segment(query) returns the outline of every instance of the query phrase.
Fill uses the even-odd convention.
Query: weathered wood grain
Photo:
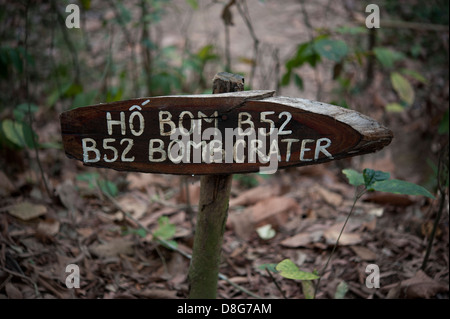
[[[259,161],[256,145],[251,151],[249,141],[242,150],[245,157],[242,162],[227,162],[224,158],[221,163],[205,163],[203,156],[198,163],[194,163],[195,148],[191,148],[191,156],[178,163],[174,163],[168,156],[163,161],[158,161],[158,157],[161,153],[153,152],[153,161],[149,156],[150,142],[154,140],[152,147],[159,147],[162,142],[167,153],[168,145],[173,141],[167,133],[172,126],[183,127],[187,133],[193,125],[201,125],[201,129],[195,126],[190,138],[194,141],[193,134],[197,128],[200,134],[206,129],[216,127],[221,133],[224,152],[225,144],[226,130],[240,127],[244,130],[253,124],[256,134],[261,128],[268,132],[272,125],[278,129],[277,144],[279,154],[278,169],[295,166],[311,165],[378,151],[390,143],[393,137],[392,132],[374,120],[355,111],[324,103],[299,98],[281,97],[273,97],[274,91],[245,91],[232,93],[155,97],[138,99],[78,108],[61,114],[61,129],[64,148],[68,157],[83,161],[85,165],[110,168],[118,170],[175,174],[222,174],[255,172],[269,164]],[[92,161],[97,154],[93,151],[83,152],[82,140],[87,138],[96,143],[95,147],[100,155],[98,161]],[[271,143],[269,136],[259,135],[261,141],[265,139],[266,145],[262,153],[269,154]],[[257,160],[252,163],[250,154],[252,150]],[[112,121],[108,130],[107,113]],[[116,155],[111,147],[117,150],[117,159],[111,161]],[[140,125],[140,118],[144,120],[145,126]],[[121,116],[125,117],[123,123],[119,123]],[[132,119],[133,131],[130,125],[130,116]],[[209,145],[211,139],[203,141]],[[92,144],[86,142],[87,149]],[[122,155],[126,153],[122,161]]]

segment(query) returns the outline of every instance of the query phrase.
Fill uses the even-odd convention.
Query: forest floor
[[[43,187],[34,151],[19,151],[8,154],[9,167],[0,169],[0,298],[187,298],[189,289],[187,276],[192,249],[195,220],[200,187],[198,176],[180,176],[118,172],[105,169],[92,169],[65,157],[63,150],[47,149],[40,151],[43,170],[52,194],[51,200]],[[236,176],[233,181],[228,219],[224,239],[220,273],[229,278],[218,280],[218,298],[306,298],[301,282],[284,278],[260,268],[264,264],[275,264],[289,258],[303,271],[322,271],[352,205],[355,192],[342,173],[342,168],[372,168],[390,172],[394,177],[422,183],[429,172],[424,168],[423,149],[431,146],[419,133],[423,120],[413,113],[392,116],[386,124],[394,129],[394,143],[378,154],[313,166],[287,169],[268,176],[253,174]],[[448,196],[427,265],[421,270],[429,238],[438,207],[438,199],[371,192],[358,201],[331,261],[322,276],[317,298],[330,299],[345,294],[345,298],[449,298],[449,255]],[[287,1],[286,6],[277,6],[273,0],[266,4],[258,3],[251,12],[257,30],[268,30],[260,33],[262,41],[282,48],[280,56],[292,54],[296,44],[308,37],[303,25],[297,1]],[[189,40],[200,47],[223,32],[222,25],[210,22],[221,10],[211,5],[210,12],[194,18]],[[50,121],[47,114],[37,112],[35,130],[43,141],[60,135],[57,113]],[[165,247],[153,236],[163,215],[175,226],[176,250]],[[176,32],[183,24],[176,25],[177,16],[168,14],[161,23],[168,46],[186,40]],[[314,99],[318,95],[314,89],[315,73],[308,69],[305,74],[306,92],[299,93],[292,87],[284,88],[282,94]],[[240,21],[235,17],[236,25],[231,36],[237,40],[232,47],[232,56],[238,57],[252,49],[248,37],[238,38]],[[71,272],[66,266],[76,264],[80,271],[80,288],[70,290],[65,284]],[[118,187],[118,195],[113,198],[105,194],[96,182],[108,179]],[[365,280],[372,275],[368,265],[376,265],[379,270],[379,288],[369,288]],[[373,100],[377,89],[383,86],[383,78],[377,77],[374,82],[375,89],[360,97],[355,102],[363,106],[365,99]],[[256,74],[253,88],[273,90],[274,82]],[[381,122],[386,119],[380,109],[361,109]],[[329,12],[328,27],[345,21],[345,17]],[[267,224],[275,231],[275,236],[269,239],[259,233]],[[313,5],[309,9],[313,25],[321,13]],[[208,37],[193,31],[208,27]],[[432,92],[437,100],[448,104],[448,99]],[[330,73],[321,73],[324,89]],[[12,170],[16,166],[26,167],[21,170]],[[341,7],[333,10],[346,11]]]

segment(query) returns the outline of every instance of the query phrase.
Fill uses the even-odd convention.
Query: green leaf
[[[81,181],[88,182],[88,186],[91,190],[92,189],[95,187],[97,179],[99,178],[99,174],[95,172],[84,172],[86,173],[81,173],[77,175],[76,176],[76,180]]]
[[[144,228],[140,228],[135,231],[136,235],[140,236],[141,238],[145,238],[147,234],[147,230]]]
[[[13,111],[14,117],[17,121],[22,121],[22,122],[26,120],[28,113],[28,103],[23,103],[16,106]],[[38,109],[38,107],[36,104],[32,103],[30,103],[30,109],[31,113],[35,113]]]
[[[273,263],[267,263],[265,264],[260,265],[256,268],[263,270],[268,270],[274,273],[278,273],[278,271],[276,269],[277,264]]]
[[[34,144],[34,140],[32,139],[36,138],[37,140],[37,136],[32,129],[28,124],[29,123],[22,123],[22,133],[25,144],[25,146],[29,148],[34,149],[35,145]]]
[[[312,282],[307,280],[302,280],[301,283],[304,296],[305,294],[305,299],[314,299],[314,290],[315,292],[314,286]]]
[[[391,75],[391,82],[395,90],[401,99],[402,100],[408,104],[409,106],[413,104],[415,96],[414,90],[410,83],[407,79],[397,72],[392,72]]]
[[[352,169],[345,169],[341,171],[346,175],[346,176],[350,184],[356,186],[364,185],[365,184],[363,174],[360,173]]]
[[[75,96],[83,92],[83,86],[79,84],[75,83],[72,83],[66,87],[63,93],[65,97],[70,97]]]
[[[20,51],[16,48],[12,48],[8,50],[9,56],[9,57],[12,64],[17,69],[19,73],[22,73],[23,69],[23,65],[21,56],[20,55]]]
[[[334,294],[334,299],[344,299],[345,295],[348,291],[348,285],[345,281],[341,281],[338,285],[336,289],[335,296]]]
[[[306,63],[310,64],[313,68],[320,60],[320,56],[314,49],[314,44],[311,42],[306,42],[299,45],[295,56],[286,62],[286,67],[289,72],[294,68],[299,67]]]
[[[438,132],[440,134],[448,134],[449,130],[449,109],[447,109],[439,125]]]
[[[435,198],[430,192],[423,187],[419,185],[405,181],[394,179],[390,180],[387,180],[375,182],[371,187],[372,190],[386,192],[397,194],[418,195],[425,196],[431,198]]]
[[[153,232],[153,236],[158,238],[160,239],[167,240],[172,238],[175,234],[176,230],[176,226],[170,222],[169,218],[166,216],[161,216],[158,220],[158,225],[157,229]]]
[[[106,102],[111,102],[120,101],[122,98],[123,92],[123,88],[115,87],[111,87],[108,91],[106,95]]]
[[[47,106],[52,107],[61,96],[65,94],[64,92],[65,92],[71,87],[72,83],[70,82],[64,84],[59,87],[56,88],[48,94],[48,96],[46,100],[46,105],[49,105]]]
[[[24,141],[22,133],[22,124],[18,122],[8,119],[6,119],[2,121],[1,126],[2,131],[7,139],[11,142],[17,146],[22,147],[24,147],[25,142]]]
[[[402,53],[389,49],[382,47],[375,47],[373,51],[378,61],[385,67],[389,69],[391,69],[398,60],[404,59],[404,55]]]
[[[206,45],[199,50],[196,54],[201,61],[206,62],[210,60],[214,60],[218,58],[218,56],[213,52],[214,50],[214,46],[210,44],[208,45]]]
[[[85,106],[92,105],[98,92],[97,90],[93,90],[88,92],[83,92],[76,95],[73,102],[72,107],[73,108],[74,108]]]
[[[137,235],[142,238],[145,238],[147,234],[147,230],[144,228],[137,228],[139,229],[130,228],[132,229],[128,229],[122,232],[123,237],[124,236],[129,234],[133,234]]]
[[[290,71],[292,70],[288,70],[282,77],[281,81],[281,85],[284,86],[285,86],[289,85],[292,72]]]
[[[82,0],[80,1],[82,6],[84,10],[89,10],[91,6],[91,0]]]
[[[301,90],[305,89],[304,88],[303,80],[298,74],[294,74],[294,78],[296,86]]]
[[[35,134],[29,125],[25,123],[8,119],[4,119],[1,124],[1,129],[7,139],[12,143],[19,147],[24,148],[28,147],[29,149],[34,147],[33,139]]]
[[[324,38],[326,39],[321,39],[314,42],[314,48],[317,52],[317,53],[326,58],[336,62],[340,62],[347,54],[348,48],[345,42],[341,40],[334,40]]]
[[[165,247],[173,250],[177,249],[178,245],[178,243],[176,241],[172,240],[167,240],[163,241],[158,241],[159,243]]]
[[[118,18],[116,18],[117,22],[122,25],[126,24],[130,22],[132,18],[132,15],[130,11],[122,2],[118,2],[117,5],[118,10],[119,8],[120,19]]]
[[[386,111],[391,112],[398,113],[403,111],[404,109],[404,108],[401,104],[397,103],[389,103],[385,105],[385,107]]]
[[[407,69],[402,69],[401,72],[403,74],[411,77],[420,82],[424,84],[428,84],[428,83],[427,79],[418,72],[413,70]]]
[[[301,271],[290,259],[286,259],[282,261],[276,266],[276,270],[280,272],[280,275],[284,277],[289,279],[304,280],[312,280],[317,279],[320,277],[312,273]]]
[[[376,171],[371,169],[364,169],[363,172],[364,183],[366,187],[366,188],[370,190],[372,185],[376,182],[378,181],[382,181],[386,180],[390,178],[390,173],[380,171]]]
[[[97,181],[100,188],[104,193],[108,194],[113,197],[117,196],[118,192],[118,189],[115,183],[112,182],[107,180],[102,180],[100,179]]]
[[[197,0],[186,0],[186,1],[192,8],[193,9],[195,10],[198,9],[199,5]]]

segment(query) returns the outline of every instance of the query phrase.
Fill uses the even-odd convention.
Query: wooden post
[[[189,174],[201,175],[201,190],[191,266],[189,270],[190,298],[216,298],[220,259],[233,173],[267,172],[297,166],[313,165],[378,151],[389,144],[393,137],[391,131],[372,119],[355,111],[316,101],[292,97],[273,96],[275,92],[267,90],[243,91],[244,77],[227,73],[218,73],[213,80],[213,94],[149,97],[89,106],[70,110],[60,115],[63,145],[67,156],[81,161],[88,166],[109,168],[114,170],[184,175]],[[208,138],[211,128],[217,135],[216,144]],[[247,138],[247,143],[238,143],[238,136]],[[262,145],[269,140],[269,149]],[[220,139],[225,136],[225,143]]]
[[[216,298],[217,287],[219,268],[223,238],[228,212],[229,200],[232,181],[232,174],[227,175],[205,175],[201,177],[201,183],[199,204],[191,265],[190,264],[189,275],[190,289],[189,298],[194,299],[212,299]],[[244,78],[238,75],[223,72],[217,74],[213,80],[213,94],[243,91],[244,87]]]

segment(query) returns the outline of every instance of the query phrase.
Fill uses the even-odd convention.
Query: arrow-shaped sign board
[[[393,137],[392,132],[374,120],[355,111],[324,103],[299,98],[273,97],[275,91],[246,91],[233,93],[152,97],[77,108],[61,114],[61,126],[64,148],[67,155],[81,161],[86,165],[128,171],[176,174],[226,174],[256,172],[271,173],[283,168],[316,164],[377,151],[390,143]]]

